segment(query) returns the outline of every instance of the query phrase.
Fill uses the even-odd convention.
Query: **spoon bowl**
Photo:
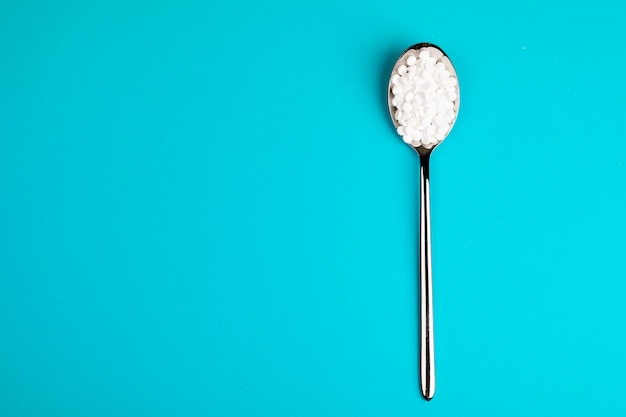
[[[407,48],[400,56],[394,65],[391,74],[396,74],[399,67],[405,63],[407,56],[411,55],[418,56],[422,50],[426,50],[435,58],[444,64],[449,72],[451,77],[458,79],[456,71],[451,61],[441,48],[431,43],[418,43]],[[392,103],[393,98],[391,76],[388,87],[388,107],[391,119],[396,129],[400,126],[394,115],[397,109]],[[409,144],[420,156],[430,154],[444,139],[430,147],[421,145],[416,147]],[[446,136],[448,135],[455,123],[457,118],[460,105],[460,90],[457,84],[457,97],[454,103],[454,118],[450,124],[450,128]]]

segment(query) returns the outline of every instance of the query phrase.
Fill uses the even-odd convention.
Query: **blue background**
[[[0,6],[0,416],[553,416],[625,416],[626,288],[626,142],[623,134],[624,84],[623,9],[608,2],[513,2],[321,1],[40,2],[3,0]],[[434,153],[431,166],[437,375],[437,394],[430,404],[419,397],[417,355],[417,156],[394,134],[384,101],[388,76],[395,59],[410,44],[427,41],[440,45],[450,56],[459,74],[462,100],[460,116],[450,136]]]

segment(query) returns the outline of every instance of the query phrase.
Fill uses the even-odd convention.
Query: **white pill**
[[[419,56],[420,59],[425,59],[431,56],[428,50],[426,49],[424,49],[420,51]]]
[[[408,112],[412,110],[412,106],[411,103],[405,102],[402,106],[402,110]]]
[[[403,115],[403,114],[402,110],[397,110],[395,114],[395,119],[398,120],[402,119]]]
[[[413,55],[409,55],[407,58],[407,65],[412,66],[414,66],[417,62],[417,58]]]
[[[406,94],[405,99],[406,102],[413,102],[415,97],[413,93],[410,92]]]
[[[407,73],[407,67],[404,65],[400,65],[397,70],[397,71],[399,75],[403,75]]]
[[[409,135],[403,135],[402,138],[405,143],[410,144],[411,144],[412,139],[411,138]]]
[[[391,77],[391,83],[394,85],[398,84],[400,79],[400,76],[397,74],[393,74]]]
[[[397,128],[397,132],[400,136],[404,136],[405,134],[405,128],[404,126],[400,126]]]
[[[447,98],[448,92],[444,92],[442,95],[442,99],[437,101],[438,109],[443,112],[453,108],[453,102],[448,100]]]

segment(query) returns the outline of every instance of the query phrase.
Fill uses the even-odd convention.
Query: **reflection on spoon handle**
[[[435,390],[434,341],[433,330],[432,278],[431,267],[430,217],[429,172],[429,163],[430,153],[420,156],[420,264],[420,378],[421,392],[425,399],[429,400],[433,398]]]

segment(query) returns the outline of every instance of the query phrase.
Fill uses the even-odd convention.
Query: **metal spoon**
[[[420,171],[420,249],[419,254],[420,264],[420,385],[422,394],[426,400],[432,399],[435,391],[434,335],[433,320],[432,285],[431,250],[430,219],[429,162],[431,153],[440,142],[429,148],[423,146],[415,147],[411,146],[419,156],[421,166]],[[396,72],[398,67],[404,62],[408,53],[418,55],[422,49],[428,49],[430,54],[445,64],[451,75],[458,79],[455,69],[446,54],[437,46],[427,43],[419,43],[408,48],[397,61],[392,71],[392,75]],[[395,127],[399,126],[394,116],[395,108],[392,103],[392,85],[390,80],[388,91],[388,104],[391,117]],[[457,85],[457,96],[454,109],[454,118],[450,126],[450,130],[457,118],[460,101],[458,95],[460,89]]]

